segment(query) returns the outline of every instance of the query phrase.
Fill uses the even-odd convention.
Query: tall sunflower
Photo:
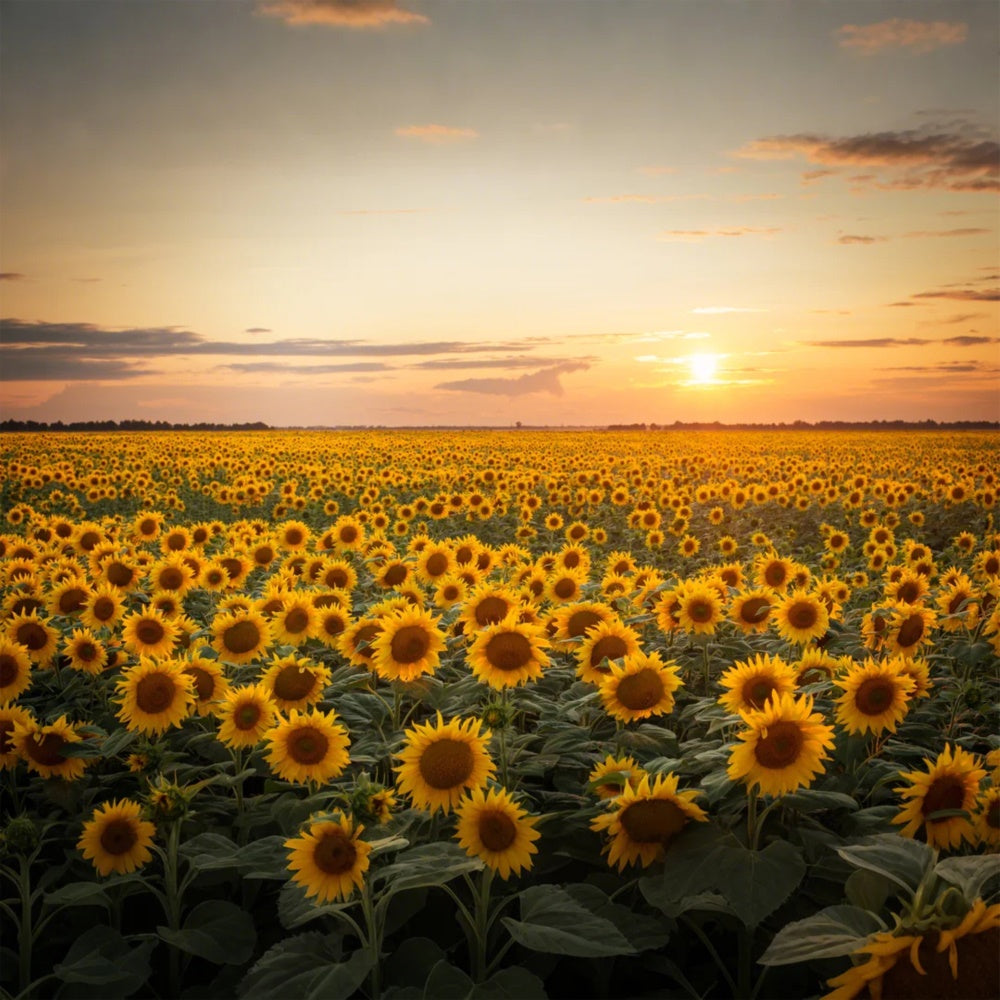
[[[532,867],[531,855],[537,853],[534,843],[541,835],[533,828],[536,819],[514,801],[505,789],[491,789],[485,793],[482,788],[475,788],[455,807],[457,822],[454,837],[470,857],[478,857],[504,880]]]
[[[600,682],[600,696],[606,712],[614,718],[624,723],[670,713],[674,707],[674,694],[682,685],[678,666],[672,661],[665,663],[658,652],[645,653],[639,652],[625,658],[621,665],[615,663],[611,664],[610,674]]]
[[[159,610],[148,608],[143,611],[134,611],[127,615],[122,621],[122,640],[126,649],[134,655],[149,657],[165,657],[170,655],[180,631],[177,625],[166,617]]]
[[[193,710],[195,700],[192,677],[184,672],[182,662],[177,660],[153,660],[142,657],[138,664],[125,670],[115,687],[122,701],[117,716],[131,730],[154,736],[182,723]]]
[[[922,828],[927,844],[937,848],[956,848],[964,842],[975,843],[975,831],[969,815],[974,810],[981,780],[986,775],[973,754],[949,744],[933,762],[925,757],[926,772],[917,770],[900,774],[909,784],[894,789],[906,801],[902,809],[891,822],[902,826],[901,835],[913,838]],[[957,810],[963,810],[965,814],[954,815]],[[936,816],[944,811],[949,815]]]
[[[546,651],[550,646],[542,627],[519,621],[517,613],[512,611],[503,621],[483,628],[474,634],[467,653],[467,661],[473,674],[479,681],[499,690],[541,678],[543,669],[550,665]]]
[[[605,832],[610,839],[601,852],[608,854],[608,863],[622,871],[626,866],[639,862],[643,868],[664,857],[671,842],[690,821],[705,822],[709,817],[693,800],[700,794],[697,790],[678,791],[678,776],[674,774],[643,776],[636,787],[626,784],[618,796],[609,800],[610,811],[592,820],[591,829]]]
[[[910,698],[916,687],[914,680],[905,670],[906,660],[902,657],[894,657],[887,660],[877,661],[869,657],[863,664],[852,664],[847,671],[837,682],[845,693],[837,700],[836,719],[849,733],[864,733],[871,732],[877,736],[886,731],[895,732],[897,726],[908,713]]]
[[[781,658],[767,654],[759,654],[749,660],[736,662],[720,676],[719,682],[726,690],[717,700],[732,714],[763,709],[773,694],[790,695],[796,691],[797,677],[795,670]]]
[[[127,874],[140,868],[152,859],[152,854],[149,849],[156,831],[154,824],[141,818],[141,804],[130,800],[123,799],[107,803],[95,809],[90,820],[84,823],[83,832],[77,844],[85,859],[90,860],[101,876],[106,876],[112,873]]]
[[[338,811],[329,818],[314,817],[300,836],[286,840],[284,846],[290,852],[288,866],[294,880],[305,888],[307,897],[315,897],[318,904],[349,898],[355,889],[363,886],[365,872],[369,870],[371,845],[359,838],[365,828]]]
[[[211,625],[213,636],[212,644],[223,661],[234,664],[249,663],[261,656],[271,640],[271,632],[269,624],[263,616],[255,611],[242,613],[217,614]]]
[[[408,794],[416,807],[434,812],[439,809],[446,813],[451,811],[466,791],[485,785],[495,772],[495,766],[488,753],[489,730],[482,731],[482,721],[472,718],[461,720],[454,718],[445,723],[439,711],[436,722],[418,724],[405,732],[405,744],[396,767],[397,785],[402,792]]]
[[[259,683],[231,688],[224,693],[216,709],[216,714],[220,721],[217,737],[224,744],[235,749],[257,746],[273,723],[277,709],[270,695],[270,691],[264,684]]]
[[[787,694],[773,694],[763,709],[741,712],[742,717],[748,728],[737,735],[742,742],[731,750],[727,772],[730,780],[742,780],[751,789],[758,788],[760,793],[779,796],[810,785],[816,775],[824,770],[822,762],[833,745],[833,727],[825,723],[821,714],[813,712],[813,699],[807,695],[797,699]]]
[[[348,749],[350,741],[346,729],[337,722],[334,713],[314,710],[304,713],[292,708],[287,719],[282,719],[264,734],[264,740],[268,745],[266,757],[273,772],[282,779],[301,784],[312,782],[322,783],[340,776],[349,763]]]
[[[419,607],[411,606],[380,618],[380,631],[372,643],[372,666],[379,676],[389,680],[412,681],[426,674],[433,674],[439,665],[441,652],[445,649],[445,636],[438,626],[440,621]]]
[[[790,592],[778,603],[774,610],[774,616],[779,634],[789,642],[803,645],[820,638],[825,634],[829,626],[829,613],[822,599],[808,592],[796,589]]]
[[[26,648],[0,635],[0,705],[13,701],[31,684],[32,663]]]
[[[88,763],[86,758],[65,755],[64,751],[72,745],[83,741],[83,737],[74,725],[69,723],[64,714],[50,724],[42,724],[31,717],[25,721],[15,720],[12,736],[13,746],[26,761],[28,768],[44,778],[60,778],[74,780],[82,776]]]

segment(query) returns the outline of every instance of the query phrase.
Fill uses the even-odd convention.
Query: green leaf
[[[155,938],[146,938],[133,947],[120,933],[105,925],[97,925],[86,930],[74,941],[63,961],[53,966],[53,972],[65,982],[100,986],[103,994],[108,997],[125,997],[138,991],[150,976],[149,958],[156,945]]]
[[[320,904],[316,901],[316,897],[308,898],[304,887],[290,880],[281,889],[278,901],[278,915],[281,926],[290,930],[323,917],[336,914],[349,908],[357,902],[356,897],[342,902]]]
[[[424,984],[435,964],[446,959],[445,953],[437,943],[429,938],[417,936],[403,939],[387,959],[385,969],[385,979],[387,983],[402,986]]]
[[[484,864],[477,858],[470,858],[458,844],[451,841],[441,841],[415,847],[400,853],[393,863],[382,868],[375,874],[374,883],[385,882],[380,905],[387,903],[387,897],[403,890],[443,885],[463,874],[480,870]]]
[[[287,876],[287,854],[283,847],[285,838],[276,835],[260,838],[245,846],[239,846],[228,837],[215,833],[207,832],[195,836],[182,845],[181,851],[194,869],[199,871],[230,870],[235,873],[261,870],[254,876],[272,878]]]
[[[443,960],[436,963],[427,979],[423,994],[424,1000],[543,1000],[546,996],[541,980],[525,969],[516,967],[508,968],[500,971],[481,984],[477,984],[462,970]]]
[[[505,917],[501,920],[514,939],[524,947],[537,951],[581,957],[599,957],[635,953],[636,949],[612,921],[593,913],[564,888],[547,884],[528,888],[520,894],[520,921]]]
[[[939,862],[935,867],[935,873],[944,880],[958,887],[969,903],[983,895],[984,887],[993,879],[1000,877],[1000,855],[993,854],[978,856],[947,858]]]
[[[93,882],[74,882],[61,886],[55,890],[45,894],[45,904],[55,906],[85,906],[90,905],[108,908],[111,902],[106,893],[103,885]]]
[[[669,940],[670,934],[665,921],[641,913],[613,901],[600,889],[596,886],[584,883],[578,883],[565,886],[568,894],[594,914],[613,923],[638,952],[663,946]]]
[[[195,907],[184,922],[184,926],[177,932],[161,925],[157,929],[160,937],[169,944],[187,953],[195,955],[217,964],[242,964],[251,957],[256,941],[256,932],[251,915],[233,903],[223,900],[207,900]]]
[[[789,924],[780,930],[759,960],[760,964],[773,966],[848,955],[862,945],[871,934],[884,930],[885,926],[879,918],[866,910],[850,905],[829,906],[810,917]]]
[[[865,910],[875,913],[880,912],[885,904],[892,890],[892,884],[887,877],[879,873],[866,869],[858,869],[851,874],[845,884],[845,893],[849,902]]]
[[[837,792],[806,788],[784,796],[781,800],[782,806],[791,808],[803,812],[810,812],[837,809],[844,809],[853,812],[859,809],[858,801],[852,796]]]
[[[845,860],[857,867],[867,869],[883,875],[902,888],[912,893],[920,883],[933,858],[933,849],[925,844],[893,833],[872,836],[859,842],[837,848],[837,853]]]
[[[308,932],[279,942],[267,951],[253,966],[238,986],[238,993],[242,1000],[272,1000],[276,997],[293,997],[297,1000],[345,1000],[356,995],[372,967],[372,957],[367,950],[355,951],[345,962],[331,936],[317,932]]]

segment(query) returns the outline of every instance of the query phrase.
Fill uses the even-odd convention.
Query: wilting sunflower
[[[98,675],[104,671],[107,661],[107,650],[103,644],[88,627],[74,630],[67,638],[62,651],[64,656],[68,658],[70,668],[92,675]]]
[[[988,905],[978,897],[960,920],[948,929],[942,924],[935,931],[925,930],[920,934],[880,932],[872,936],[854,952],[852,957],[869,956],[867,961],[853,966],[827,983],[836,988],[821,1000],[852,1000],[863,997],[904,997],[910,1000],[938,1000],[942,998],[961,998],[965,1000],[993,1000],[1000,992],[1000,904]]]
[[[4,627],[4,632],[8,640],[24,648],[31,661],[38,666],[45,667],[49,665],[58,649],[59,632],[49,624],[47,620],[39,617],[37,609],[29,613],[18,614],[9,619]]]
[[[148,608],[143,611],[134,611],[127,615],[122,621],[122,640],[126,649],[134,655],[148,657],[168,657],[172,651],[180,630],[174,622],[168,619],[159,610]]]
[[[196,651],[190,657],[182,662],[183,672],[191,677],[193,692],[195,699],[195,710],[199,716],[206,716],[213,713],[216,704],[230,688],[230,684],[220,664],[214,659],[199,655]]]
[[[456,806],[457,823],[454,836],[469,856],[479,858],[504,880],[532,867],[531,855],[538,852],[533,842],[541,836],[534,828],[536,818],[531,816],[511,798],[508,791],[491,789],[485,793],[482,788],[476,788]]]
[[[405,732],[405,747],[397,756],[400,762],[396,768],[398,786],[401,792],[409,795],[415,807],[435,812],[439,809],[446,813],[451,811],[466,791],[485,786],[495,773],[495,766],[489,755],[487,747],[491,734],[489,730],[482,731],[482,721],[472,718],[461,720],[454,718],[444,723],[439,711],[436,721],[419,724]]]
[[[282,719],[264,734],[264,740],[268,745],[266,757],[271,769],[280,779],[301,784],[312,782],[322,783],[341,775],[349,762],[348,748],[350,743],[347,730],[337,722],[334,713],[314,710],[304,713],[292,708],[287,719]]]
[[[130,800],[124,799],[107,803],[95,809],[91,820],[84,823],[83,832],[77,844],[85,859],[90,860],[101,876],[106,876],[112,873],[127,874],[145,865],[153,856],[149,849],[156,831],[154,824],[141,818],[141,804]]]
[[[277,709],[271,697],[269,689],[261,683],[228,689],[224,692],[216,710],[220,723],[218,738],[223,744],[236,749],[256,746],[263,738],[266,731],[271,728]]]
[[[736,662],[720,676],[719,682],[726,690],[717,700],[729,713],[736,714],[746,711],[758,711],[763,709],[773,694],[790,695],[795,692],[797,685],[796,670],[779,657],[762,653],[748,660]]]
[[[32,662],[26,648],[0,635],[0,705],[8,703],[18,697],[31,683]]]
[[[601,851],[608,854],[608,864],[621,870],[639,861],[643,868],[663,858],[672,840],[682,831],[689,821],[706,822],[709,816],[693,801],[700,793],[694,790],[678,791],[678,777],[674,773],[652,777],[644,775],[636,787],[626,784],[619,795],[608,801],[611,811],[591,821],[591,829],[606,832],[610,840]]]
[[[778,601],[772,590],[762,587],[742,591],[732,599],[729,610],[729,617],[745,635],[767,632],[770,624],[773,610]]]
[[[319,622],[319,613],[307,595],[299,592],[283,597],[280,609],[271,618],[269,623],[273,640],[278,643],[298,646],[315,635]]]
[[[707,585],[691,582],[677,588],[676,595],[677,604],[674,614],[678,621],[681,629],[686,632],[701,635],[714,635],[716,626],[723,618],[724,601],[715,588]]]
[[[741,715],[748,728],[737,735],[742,742],[731,749],[727,772],[730,780],[742,780],[751,790],[758,787],[760,794],[782,795],[810,785],[816,775],[824,770],[822,762],[833,745],[833,727],[824,723],[822,714],[813,713],[813,698],[806,696],[796,699],[789,695],[774,694],[762,710],[743,711]]]
[[[619,757],[608,755],[604,760],[593,768],[588,776],[588,785],[597,797],[603,799],[615,798],[620,794],[623,787],[627,784],[635,787],[646,772],[631,756]]]
[[[610,663],[641,652],[639,638],[634,630],[616,618],[608,622],[603,622],[587,630],[584,640],[578,646],[575,653],[577,664],[577,677],[589,683],[599,685],[610,672]]]
[[[890,651],[907,657],[912,656],[924,645],[932,642],[930,633],[937,623],[935,613],[930,609],[905,604],[894,606],[891,617],[887,623],[884,639],[884,644]]]
[[[895,732],[897,726],[908,713],[910,698],[915,689],[914,679],[905,672],[906,659],[894,657],[887,660],[877,661],[869,657],[863,664],[852,664],[847,671],[837,682],[845,693],[837,700],[836,719],[849,733],[864,733],[871,732],[877,736],[886,731]]]
[[[774,618],[779,634],[789,642],[803,645],[820,638],[825,634],[829,626],[829,613],[821,598],[802,590],[793,590],[780,600],[774,610]]]
[[[143,657],[138,664],[125,670],[116,685],[116,689],[121,698],[121,706],[116,716],[131,730],[154,736],[182,723],[193,710],[195,700],[192,677],[184,672],[182,662],[175,660],[153,660]]]
[[[969,815],[974,810],[981,780],[986,774],[971,753],[949,744],[934,762],[924,757],[927,771],[911,771],[900,775],[909,784],[893,789],[907,801],[901,811],[891,822],[902,825],[901,835],[913,838],[922,827],[926,841],[933,848],[955,848],[964,842],[975,843],[975,831]],[[963,810],[966,815],[947,815],[935,818],[935,814],[944,811],[951,813]]]
[[[380,631],[372,642],[372,667],[383,679],[410,682],[426,674],[433,674],[439,665],[441,652],[445,649],[445,635],[439,628],[439,620],[415,605],[388,614],[380,619]]]
[[[306,658],[286,656],[274,660],[259,680],[270,690],[273,701],[281,711],[287,712],[293,709],[303,710],[319,701],[330,681],[331,673],[328,667]]]
[[[0,771],[15,767],[21,757],[13,740],[15,726],[19,725],[26,730],[35,723],[34,717],[29,710],[16,705],[0,703]]]
[[[69,746],[83,741],[83,737],[64,715],[47,725],[41,724],[32,717],[25,721],[15,720],[12,736],[12,742],[19,755],[25,759],[29,769],[46,778],[63,778],[72,781],[82,776],[88,763],[86,758],[63,755],[63,751]]]
[[[600,682],[600,696],[606,712],[614,718],[625,723],[671,712],[674,707],[674,694],[682,685],[678,666],[672,661],[665,663],[657,652],[645,653],[640,652],[625,657],[621,665],[615,663],[611,664],[610,673]]]
[[[549,663],[546,651],[550,646],[542,627],[519,621],[516,610],[499,623],[484,628],[475,633],[467,653],[467,661],[473,674],[479,681],[497,689],[517,686],[531,680],[538,680]]]
[[[216,616],[211,625],[213,636],[212,644],[223,661],[234,664],[248,663],[259,657],[264,651],[271,640],[271,631],[267,620],[255,611],[243,613],[221,614]]]
[[[371,846],[359,837],[365,828],[338,811],[329,818],[311,820],[306,830],[297,837],[285,841],[284,846],[290,853],[288,868],[293,874],[292,879],[305,888],[307,897],[317,897],[318,903],[347,899],[355,889],[363,887],[364,875],[370,866],[369,856]]]

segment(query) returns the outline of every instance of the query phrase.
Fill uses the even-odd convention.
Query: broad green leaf
[[[412,848],[400,853],[392,864],[382,868],[375,874],[374,883],[385,883],[380,904],[385,903],[388,896],[409,889],[442,885],[463,874],[480,870],[484,864],[477,858],[471,858],[453,841],[441,841]]]
[[[387,983],[401,986],[418,984],[422,987],[436,963],[446,959],[445,953],[436,942],[426,937],[417,936],[404,938],[394,950],[385,963],[385,979]]]
[[[304,887],[293,881],[289,880],[280,892],[278,902],[278,918],[283,927],[290,930],[329,915],[333,915],[349,909],[357,903],[357,893],[346,901],[320,904],[316,901],[316,897],[307,897]]]
[[[537,951],[582,957],[598,957],[625,954],[634,954],[637,950],[613,922],[592,912],[563,888],[553,885],[540,885],[526,889],[520,896],[520,920],[504,917],[502,922],[517,942],[527,948]]]
[[[849,876],[845,884],[845,893],[849,902],[870,912],[877,913],[881,911],[892,890],[892,884],[886,876],[868,869],[858,869]]]
[[[308,932],[275,944],[250,970],[239,985],[238,992],[242,1000],[273,1000],[277,997],[293,997],[297,1000],[344,1000],[356,996],[372,966],[372,957],[367,950],[355,951],[345,962],[331,936],[316,932]]]
[[[426,982],[423,995],[424,1000],[545,1000],[546,996],[541,980],[525,969],[517,967],[507,968],[496,973],[483,983],[477,984],[462,970],[443,960],[434,965]]]
[[[206,832],[193,837],[181,846],[181,853],[186,857],[193,868],[199,871],[228,870],[235,872],[246,872],[259,869],[267,873],[266,877],[275,877],[287,867],[287,854],[283,846],[285,838],[276,835],[260,838],[244,846],[239,846],[229,838],[216,833]]]
[[[184,926],[177,932],[161,925],[157,929],[160,937],[169,944],[187,953],[195,955],[217,964],[242,964],[251,957],[256,941],[256,932],[251,915],[233,903],[223,900],[207,900],[194,908],[184,922]]]
[[[74,941],[63,961],[54,965],[53,972],[64,982],[99,986],[106,997],[124,997],[139,991],[150,975],[149,958],[156,945],[155,938],[146,938],[133,946],[118,932],[104,925],[97,925],[86,930]]]
[[[60,906],[85,906],[90,905],[108,908],[111,902],[103,885],[93,882],[71,882],[45,894],[45,905]]]
[[[1000,855],[992,854],[979,856],[947,858],[939,862],[935,867],[935,873],[944,880],[958,887],[970,903],[983,894],[984,887],[993,879],[1000,877]]]
[[[610,921],[617,927],[638,952],[663,946],[669,939],[669,930],[665,921],[637,912],[623,905],[614,902],[597,886],[584,883],[577,883],[565,886],[568,894],[597,916]]]
[[[933,858],[933,849],[922,843],[893,833],[872,836],[859,842],[837,848],[837,854],[855,866],[880,873],[902,888],[912,893],[920,883]]]
[[[871,934],[886,929],[881,920],[869,911],[850,905],[837,905],[825,908],[813,916],[788,924],[778,932],[759,961],[763,965],[783,965],[823,958],[836,957],[853,953]]]
[[[782,807],[787,807],[803,812],[808,812],[837,809],[844,809],[853,812],[859,809],[858,803],[853,796],[833,791],[805,788],[781,798]]]

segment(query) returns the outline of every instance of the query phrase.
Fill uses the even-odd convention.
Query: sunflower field
[[[993,998],[1000,994],[1000,563],[998,435],[984,432],[545,432],[515,430],[4,435],[0,559],[0,992],[5,998],[291,998],[392,1000],[580,998]]]

